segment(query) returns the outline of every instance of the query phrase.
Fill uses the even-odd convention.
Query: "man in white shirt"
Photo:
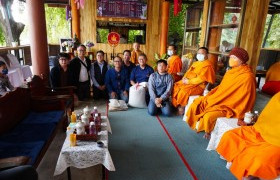
[[[86,51],[86,47],[83,45],[79,45],[77,49],[78,55],[78,56],[71,60],[70,63],[69,68],[71,76],[71,85],[72,85],[77,87],[76,92],[77,95],[79,100],[82,101],[83,101],[90,97],[90,77],[89,73],[91,66],[91,62],[86,56],[85,58]]]

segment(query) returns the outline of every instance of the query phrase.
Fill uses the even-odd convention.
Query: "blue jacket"
[[[106,72],[105,83],[107,89],[109,93],[114,92],[118,93],[117,94],[121,93],[121,91],[129,91],[130,84],[129,82],[129,78],[127,70],[123,68],[122,67],[120,72],[118,72],[114,69],[116,68],[111,68]]]
[[[132,71],[130,76],[130,80],[134,81],[135,83],[148,82],[149,76],[154,72],[153,68],[152,68],[148,65],[147,64],[143,70],[138,64]]]

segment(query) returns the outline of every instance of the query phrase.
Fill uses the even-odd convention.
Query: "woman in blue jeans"
[[[162,60],[157,61],[157,71],[150,75],[148,83],[148,89],[150,97],[150,101],[148,107],[148,113],[151,115],[157,115],[159,110],[161,110],[162,114],[166,116],[171,116],[171,111],[172,107],[171,106],[170,97],[172,93],[173,85],[173,79],[171,75],[167,73],[167,63],[166,61],[161,59]]]

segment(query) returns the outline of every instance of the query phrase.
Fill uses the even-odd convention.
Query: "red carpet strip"
[[[156,116],[157,119],[164,130],[166,134],[176,150],[178,154],[188,170],[192,176],[194,180],[198,180],[198,179],[191,168],[187,161],[184,157],[180,150],[173,139],[164,125],[159,117],[160,116]]]

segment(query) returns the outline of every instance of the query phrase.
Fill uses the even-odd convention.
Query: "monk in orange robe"
[[[140,49],[140,44],[138,42],[134,42],[133,45],[133,51],[131,53],[131,62],[135,64],[136,66],[138,63],[138,59],[139,55],[143,53]]]
[[[265,81],[267,82],[268,81],[280,81],[280,61],[275,63],[269,68],[269,70],[267,72]]]
[[[240,180],[244,177],[248,179],[257,177],[263,179],[276,179],[280,174],[280,112],[280,92],[273,96],[272,98],[266,106],[260,115],[256,123],[252,126],[244,126],[228,131],[223,135],[219,144],[217,148],[217,152],[224,157],[227,161],[232,163],[230,169],[234,176]]]
[[[243,119],[246,112],[251,111],[255,102],[256,94],[256,82],[255,77],[250,67],[246,63],[249,58],[247,51],[241,48],[234,48],[230,53],[229,65],[233,69],[228,70],[224,76],[221,84],[212,90],[204,97],[200,97],[196,99],[190,107],[188,111],[186,120],[190,127],[198,132],[205,131],[204,138],[209,139],[210,137],[210,133],[214,128],[216,121],[218,117],[222,117]]]
[[[175,83],[174,86],[172,97],[172,103],[174,107],[178,107],[179,113],[180,114],[184,113],[183,109],[186,105],[190,96],[193,95],[202,95],[207,83],[214,83],[215,81],[215,73],[212,64],[208,59],[208,49],[204,47],[202,47],[198,49],[197,53],[197,57],[198,61],[194,62],[192,65],[181,80]]]
[[[273,95],[280,91],[280,61],[275,63],[274,63],[269,69],[267,72],[264,86],[262,87],[262,91],[268,94]]]
[[[168,65],[168,73],[171,74],[174,80],[174,82],[176,82],[182,79],[182,76],[178,75],[178,73],[180,73],[182,69],[182,61],[180,57],[176,54],[177,51],[177,47],[174,45],[169,45],[167,52],[167,53],[170,57],[167,59]]]

